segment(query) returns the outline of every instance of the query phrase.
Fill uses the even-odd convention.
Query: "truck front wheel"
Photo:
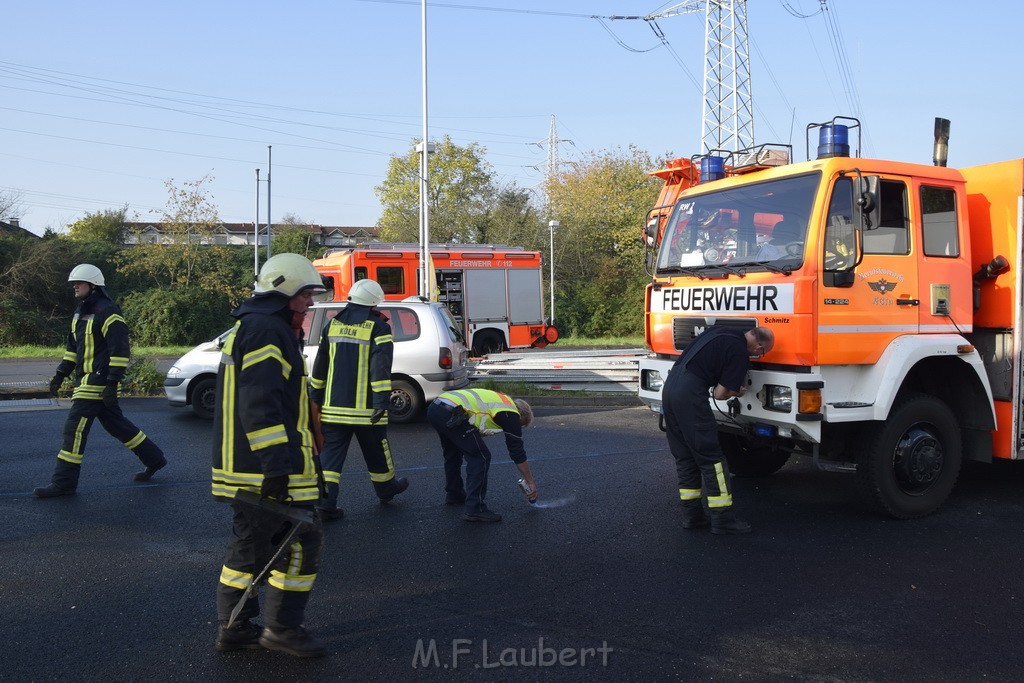
[[[867,450],[857,462],[857,475],[862,496],[870,508],[900,519],[922,517],[934,511],[946,500],[958,479],[962,458],[961,432],[955,416],[948,406],[937,398],[916,393],[907,397],[894,407],[886,421],[877,423],[868,429]]]
[[[733,434],[719,433],[719,440],[727,461],[730,471],[737,476],[746,477],[761,477],[773,474],[784,466],[790,457],[790,452],[783,449],[775,448],[765,445],[756,445],[742,436]]]

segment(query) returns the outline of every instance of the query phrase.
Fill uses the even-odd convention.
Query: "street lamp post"
[[[555,321],[555,309],[554,302],[555,298],[554,257],[554,235],[555,231],[560,225],[559,221],[555,220],[550,220],[548,224],[550,236],[550,250],[549,254],[550,270],[550,280],[549,284],[550,294],[550,321],[552,325]]]

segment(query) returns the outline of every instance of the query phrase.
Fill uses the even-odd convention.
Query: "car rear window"
[[[396,342],[406,341],[418,338],[421,333],[421,324],[418,316],[415,311],[405,308],[395,308],[379,307],[378,309],[391,324],[393,340]]]

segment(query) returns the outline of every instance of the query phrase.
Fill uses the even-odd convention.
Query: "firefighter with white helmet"
[[[321,562],[323,532],[318,517],[315,524],[303,525],[271,569],[264,602],[262,629],[251,621],[261,613],[256,595],[248,598],[233,622],[230,614],[269,558],[265,550],[274,546],[272,539],[285,534],[287,521],[267,516],[259,508],[234,500],[239,489],[257,490],[265,498],[290,502],[295,507],[311,510],[321,495],[321,480],[314,456],[308,393],[308,380],[302,351],[302,322],[316,292],[323,290],[321,277],[306,257],[284,252],[267,260],[259,271],[252,296],[231,313],[237,322],[225,340],[217,379],[212,492],[216,498],[232,501],[233,531],[219,579],[217,594],[218,633],[215,647],[221,651],[268,648],[303,657],[323,656],[324,646],[303,628],[305,608]]]
[[[319,406],[325,446],[321,455],[326,483],[326,495],[319,505],[319,515],[325,520],[341,519],[344,513],[337,505],[341,473],[353,435],[360,446],[376,494],[382,502],[388,502],[408,488],[408,479],[396,477],[387,432],[387,411],[390,404],[393,351],[392,329],[381,313],[374,308],[385,300],[380,284],[370,278],[355,282],[348,293],[349,304],[324,327],[312,373],[312,400]]]
[[[56,396],[65,379],[73,375],[75,380],[71,406],[63,431],[62,445],[50,485],[34,489],[33,493],[36,498],[48,498],[72,494],[76,492],[87,439],[94,420],[98,418],[105,430],[133,451],[146,468],[134,475],[134,481],[148,482],[155,473],[166,465],[166,459],[161,449],[123,414],[117,400],[118,384],[123,381],[130,357],[129,334],[119,306],[108,296],[102,271],[93,264],[80,264],[71,271],[68,280],[72,285],[78,305],[73,317],[63,357],[50,384],[50,392]]]

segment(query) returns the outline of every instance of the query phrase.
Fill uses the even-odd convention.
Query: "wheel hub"
[[[921,493],[935,483],[943,469],[944,455],[941,443],[937,437],[926,429],[921,427],[913,427],[904,434],[897,445],[894,455],[894,468],[896,479],[901,489],[910,494]]]

